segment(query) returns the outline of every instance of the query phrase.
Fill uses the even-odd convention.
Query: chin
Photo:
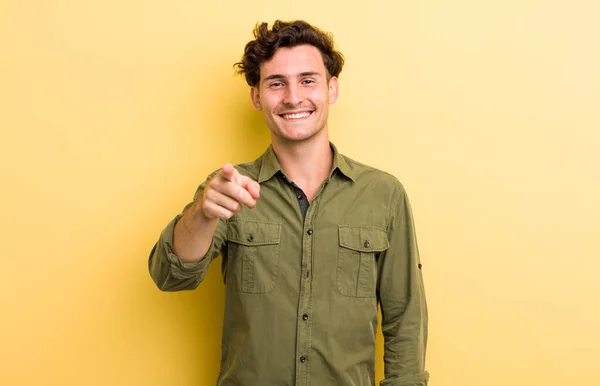
[[[286,142],[300,142],[308,140],[318,135],[324,128],[319,129],[313,125],[288,125],[284,124],[274,125],[270,127],[271,135],[282,140]]]
[[[320,131],[321,130],[308,131],[304,130],[302,131],[282,131],[282,137],[287,140],[290,141],[299,142],[308,140],[315,137]]]

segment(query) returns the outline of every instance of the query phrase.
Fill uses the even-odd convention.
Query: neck
[[[316,136],[305,141],[299,142],[292,142],[272,141],[274,151],[281,166],[283,171],[291,181],[301,188],[311,201],[314,195],[324,180],[329,177],[333,166],[333,153],[331,149],[327,134],[320,136]]]

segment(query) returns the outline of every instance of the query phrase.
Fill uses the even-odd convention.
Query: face
[[[327,134],[327,124],[329,105],[337,100],[338,90],[337,78],[331,77],[328,81],[322,55],[316,47],[309,45],[303,45],[290,48],[280,48],[271,59],[260,66],[260,82],[258,86],[251,88],[251,95],[253,104],[256,109],[263,111],[266,123],[270,130],[272,141],[285,142],[292,142],[305,141],[314,137],[319,134]]]

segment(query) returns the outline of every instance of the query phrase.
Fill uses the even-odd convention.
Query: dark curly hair
[[[267,23],[257,24],[253,32],[255,39],[246,44],[242,60],[234,65],[238,74],[243,74],[248,84],[252,87],[256,87],[260,80],[260,65],[264,62],[270,60],[278,49],[284,47],[292,47],[305,44],[314,46],[321,52],[328,74],[328,78],[332,76],[338,77],[344,64],[344,57],[340,52],[335,50],[332,35],[317,28],[302,20],[287,22],[277,20],[269,31]]]

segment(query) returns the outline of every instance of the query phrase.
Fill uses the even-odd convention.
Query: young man
[[[253,106],[262,112],[271,134],[272,145],[255,161],[234,167],[228,164],[214,173],[198,188],[193,201],[163,231],[150,256],[149,265],[151,276],[162,291],[194,290],[203,279],[211,261],[221,253],[226,292],[221,368],[217,384],[221,386],[241,386],[300,385],[323,386],[374,385],[375,347],[379,302],[382,312],[382,327],[385,343],[385,386],[425,386],[429,375],[424,369],[427,334],[427,311],[420,264],[409,203],[402,185],[393,176],[356,162],[340,154],[328,139],[328,106],[338,98],[338,77],[344,62],[342,55],[334,49],[331,36],[302,21],[288,23],[276,21],[270,30],[265,22],[254,30],[255,39],[247,44],[242,61],[237,64],[238,71],[246,76]]]

